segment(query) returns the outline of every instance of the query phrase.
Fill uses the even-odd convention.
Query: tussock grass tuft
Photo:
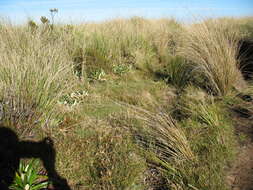
[[[180,166],[189,163],[193,162],[197,159],[191,149],[189,142],[184,132],[177,122],[169,115],[165,113],[160,113],[156,114],[140,108],[135,107],[131,107],[130,111],[130,115],[133,114],[136,119],[142,122],[142,126],[132,129],[133,136],[135,137],[136,141],[146,152],[148,163],[153,167],[157,168],[165,178],[167,182],[164,186],[172,187],[174,185],[180,186],[184,178],[181,174],[180,170]]]
[[[165,159],[186,160],[190,160],[194,158],[194,156],[189,146],[186,138],[183,131],[179,128],[177,123],[169,115],[165,113],[155,114],[151,112],[138,108],[133,108],[135,109],[134,113],[136,114],[136,118],[144,122],[144,133],[147,132],[147,136],[150,141],[139,141],[144,147],[153,142],[155,143],[157,140],[158,144],[157,146],[153,146],[153,150],[160,152],[162,157]],[[161,142],[161,146],[158,145]]]
[[[194,24],[194,25],[185,27],[185,32],[182,37],[182,45],[179,49],[179,53],[184,57],[193,63],[195,68],[196,73],[202,74],[207,80],[209,84],[213,94],[221,95],[225,95],[231,91],[234,88],[240,89],[244,83],[240,72],[238,68],[238,64],[236,59],[238,42],[238,32],[233,28],[229,27],[229,23],[224,22],[220,22],[217,20],[209,20],[208,22],[204,22],[200,24]]]
[[[192,68],[191,64],[188,63],[187,60],[186,60],[181,57],[177,56],[173,56],[172,58],[168,59],[168,62],[166,66],[165,67],[164,71],[162,71],[162,74],[166,76],[167,77],[165,77],[168,83],[174,85],[179,91],[183,89],[189,84],[192,77]]]
[[[72,70],[71,59],[67,55],[64,43],[61,38],[52,43],[53,40],[46,41],[50,38],[49,34],[33,34],[21,28],[7,27],[0,29],[0,78],[1,100],[5,108],[5,120],[11,123],[11,125],[30,123],[32,125],[36,123],[46,121],[50,117],[54,110],[58,99],[62,94],[72,87],[75,80]]]

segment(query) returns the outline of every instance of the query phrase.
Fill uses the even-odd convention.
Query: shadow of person
[[[21,158],[37,158],[41,159],[44,167],[46,169],[49,180],[52,182],[53,188],[55,190],[71,190],[66,180],[60,176],[57,172],[55,168],[55,160],[56,154],[53,143],[52,139],[48,138],[44,138],[43,140],[38,142],[28,141],[20,141],[15,133],[10,129],[6,127],[0,127],[0,190],[9,190],[8,186],[9,187],[12,183],[15,176],[15,173],[19,167],[19,163]]]

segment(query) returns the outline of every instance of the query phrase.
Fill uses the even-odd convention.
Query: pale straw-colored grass
[[[244,86],[244,82],[242,78],[241,74],[238,68],[238,63],[236,59],[238,44],[238,32],[232,25],[231,27],[229,22],[216,20],[208,20],[208,22],[204,22],[200,24],[196,24],[188,26],[185,26],[185,32],[181,39],[183,44],[179,48],[179,54],[189,60],[194,64],[196,73],[200,73],[206,77],[212,89],[211,89],[214,94],[220,95],[224,95],[230,92],[234,88],[240,89]]]
[[[154,113],[144,109],[135,106],[131,106],[127,105],[130,109],[129,113],[142,122],[144,123],[141,129],[136,129],[135,133],[139,136],[140,134],[140,138],[138,138],[139,143],[144,147],[149,147],[152,152],[156,153],[158,158],[164,162],[175,161],[190,161],[196,159],[191,149],[188,141],[182,129],[176,121],[169,114],[160,112],[161,113]]]
[[[74,81],[72,70],[71,58],[68,55],[65,43],[67,39],[67,36],[62,36],[57,39],[53,39],[52,35],[46,32],[42,33],[38,32],[33,34],[28,30],[24,28],[14,27],[7,25],[0,28],[0,80],[1,100],[5,107],[5,119],[12,123],[18,123],[21,121],[25,121],[38,122],[39,120],[48,118],[54,109],[58,99],[65,91],[71,87]]]

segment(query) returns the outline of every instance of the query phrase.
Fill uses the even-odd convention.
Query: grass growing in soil
[[[228,169],[231,165],[236,154],[237,143],[231,112],[236,105],[244,107],[249,105],[239,98],[240,94],[252,92],[252,85],[242,77],[237,57],[239,51],[238,42],[242,39],[253,37],[250,31],[253,24],[252,18],[206,20],[199,24],[185,25],[169,19],[152,20],[136,17],[129,19],[118,19],[98,24],[90,23],[79,25],[51,25],[44,17],[42,25],[31,21],[22,26],[14,26],[4,23],[0,23],[0,101],[4,108],[2,124],[14,130],[23,141],[28,138],[36,141],[48,136],[53,139],[57,151],[56,168],[62,177],[66,178],[72,189],[139,190],[147,189],[190,190],[225,190],[229,188],[225,182]]]

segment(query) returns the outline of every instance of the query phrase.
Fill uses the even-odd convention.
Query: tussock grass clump
[[[153,150],[158,151],[164,155],[164,158],[168,159],[183,160],[190,160],[194,158],[194,156],[188,144],[188,142],[185,136],[183,131],[178,127],[178,125],[175,120],[174,120],[168,115],[164,113],[156,114],[143,110],[139,108],[135,108],[137,112],[133,112],[137,114],[135,118],[139,119],[144,122],[146,131],[147,133],[147,137],[150,137],[150,141],[144,141],[139,143],[144,143],[143,146],[149,146],[147,145],[151,142],[155,143],[156,141],[161,143],[161,146],[155,146]]]
[[[191,148],[188,140],[184,132],[177,122],[169,115],[165,113],[161,113],[157,114],[136,107],[132,107],[131,111],[135,115],[134,117],[139,120],[144,124],[136,128],[137,129],[132,129],[132,131],[137,143],[146,151],[148,163],[153,167],[157,168],[161,172],[162,176],[166,179],[166,184],[164,184],[164,187],[168,186],[169,187],[177,186],[181,187],[183,183],[184,179],[180,170],[181,166],[187,163],[192,163],[196,158]]]
[[[191,64],[189,64],[187,60],[183,59],[182,57],[176,56],[172,56],[170,59],[169,57],[167,63],[165,66],[161,71],[156,72],[156,74],[159,78],[159,76],[163,78],[170,84],[174,85],[179,91],[183,89],[190,83],[192,76],[192,72],[193,68]]]
[[[80,38],[80,41],[84,43],[84,46],[81,45],[79,49],[72,51],[75,55],[78,61],[82,60],[85,68],[88,73],[101,68],[103,69],[108,73],[112,73],[114,66],[121,65],[131,65],[149,74],[149,73],[154,71],[167,61],[167,53],[173,54],[175,47],[177,37],[176,33],[182,31],[180,24],[173,20],[166,19],[154,20],[150,20],[139,18],[133,18],[128,20],[124,19],[116,19],[112,21],[98,24],[88,24],[80,26],[75,32],[76,37]]]
[[[208,22],[204,22],[200,24],[194,24],[194,25],[185,27],[185,32],[182,37],[182,45],[179,49],[179,54],[184,55],[182,56],[191,61],[194,65],[196,73],[203,75],[207,80],[210,85],[211,90],[213,94],[224,95],[230,92],[234,87],[240,89],[244,83],[240,72],[238,68],[238,64],[236,58],[237,54],[238,38],[238,32],[233,28],[229,27],[229,23],[224,22],[220,22],[216,20],[209,20]]]
[[[10,26],[6,26],[0,29],[0,78],[1,100],[5,108],[5,120],[13,124],[17,124],[21,122],[33,124],[38,123],[39,121],[48,119],[52,113],[59,97],[68,89],[70,89],[75,79],[72,70],[71,59],[67,55],[64,43],[62,40],[58,40],[52,44],[52,41],[44,41],[48,39],[50,34],[32,34],[22,28],[15,28]]]

